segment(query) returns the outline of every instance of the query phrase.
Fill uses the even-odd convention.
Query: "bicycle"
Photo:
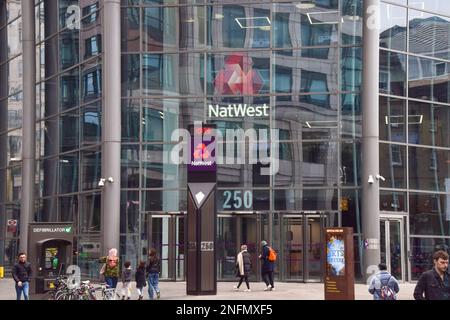
[[[109,285],[106,283],[100,283],[100,287],[96,288],[95,287],[95,291],[100,291],[102,300],[120,300],[121,296],[120,295],[117,291],[117,288],[109,288]]]

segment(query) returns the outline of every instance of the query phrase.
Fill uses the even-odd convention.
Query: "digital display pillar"
[[[187,246],[186,269],[187,295],[215,295],[217,291],[216,256],[216,222],[217,218],[216,201],[216,174],[215,151],[215,142],[213,134],[215,126],[211,125],[202,125],[196,122],[195,126],[189,126],[191,137],[190,162],[188,165],[188,173],[187,178],[188,184],[187,207]]]
[[[325,228],[325,273],[324,288],[325,300],[355,300],[354,275],[353,229],[348,227],[337,227],[335,228]]]

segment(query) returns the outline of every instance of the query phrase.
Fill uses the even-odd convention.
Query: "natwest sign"
[[[228,106],[224,106],[214,105],[208,104],[208,117],[232,118],[233,117],[269,117],[269,108],[266,104],[253,106],[245,104],[228,104]]]
[[[188,171],[210,171],[215,172],[216,168],[215,151],[215,138],[212,134],[212,129],[215,129],[215,126],[210,124],[198,124],[190,127],[191,141],[190,140],[191,146],[191,152],[190,161],[188,165]]]

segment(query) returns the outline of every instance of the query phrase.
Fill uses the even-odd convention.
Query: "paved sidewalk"
[[[265,287],[264,282],[254,283],[250,283],[251,292],[244,292],[245,284],[242,284],[240,291],[234,291],[233,287],[237,282],[218,282],[217,295],[205,296],[188,296],[186,293],[186,282],[160,282],[161,300],[262,300],[324,300],[324,295],[323,291],[324,287],[323,283],[285,283],[275,282],[275,291],[262,291]],[[0,300],[11,300],[15,299],[14,281],[10,278],[0,279]],[[412,300],[415,284],[407,283],[401,283],[398,298],[400,300]],[[371,300],[372,296],[367,292],[367,285],[363,284],[355,284],[355,294],[356,300]],[[132,299],[136,301],[137,295],[135,288],[135,283],[132,283]],[[148,299],[148,287],[144,287],[145,292],[144,299]],[[121,284],[119,281],[118,287],[120,293]]]

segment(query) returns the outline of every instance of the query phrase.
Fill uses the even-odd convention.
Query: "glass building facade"
[[[254,163],[226,163],[217,165],[217,274],[219,280],[235,279],[234,264],[240,245],[246,242],[253,257],[253,280],[259,280],[259,242],[266,239],[279,253],[275,274],[279,281],[323,281],[323,227],[343,226],[354,228],[355,274],[360,281],[365,271],[362,262],[364,247],[361,212],[362,194],[362,116],[361,93],[363,35],[362,0],[269,1],[197,0],[121,0],[120,19],[120,93],[121,117],[114,126],[121,132],[120,171],[120,255],[135,267],[151,247],[155,247],[162,257],[162,279],[184,280],[187,196],[187,167],[169,162],[167,157],[177,144],[172,137],[174,131],[199,121],[215,124],[224,135],[227,130],[279,130],[276,141],[266,141],[261,136],[255,144],[244,141],[224,140],[222,147],[238,145],[251,152],[270,153],[277,147],[279,167],[275,175],[261,174],[268,165],[259,159]],[[380,182],[380,232],[381,256],[398,280],[413,281],[432,264],[430,256],[438,247],[448,250],[450,243],[450,49],[450,5],[440,1],[380,1],[379,78],[379,120],[379,133],[380,173],[386,180]],[[84,276],[97,277],[99,268],[96,259],[106,251],[102,242],[104,207],[104,189],[98,185],[107,156],[103,154],[105,139],[102,132],[103,115],[109,111],[103,66],[105,61],[105,37],[111,36],[104,26],[104,1],[86,0],[35,0],[36,93],[35,208],[29,219],[40,222],[71,221],[75,228],[74,262],[80,266]],[[0,0],[0,43],[8,43],[0,49],[0,265],[10,266],[18,249],[20,230],[7,224],[12,220],[20,220],[22,175],[22,80],[21,15],[21,1]],[[247,114],[232,113],[237,108],[247,108]]]

